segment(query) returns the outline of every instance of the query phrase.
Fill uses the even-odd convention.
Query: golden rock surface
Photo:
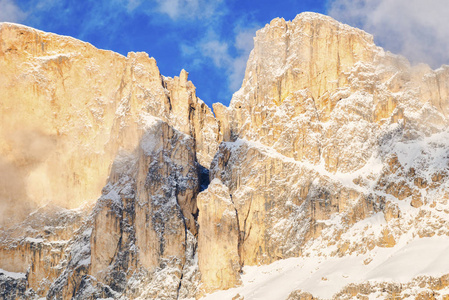
[[[243,267],[267,264],[290,257],[365,255],[364,264],[368,265],[374,260],[370,255],[375,248],[392,249],[405,240],[449,235],[448,177],[449,119],[449,66],[433,70],[425,65],[412,66],[405,58],[386,52],[374,44],[371,35],[318,14],[302,13],[292,21],[276,19],[257,32],[241,89],[234,94],[229,107],[214,103],[214,114],[198,97],[185,69],[175,78],[162,77],[154,59],[143,53],[130,53],[125,57],[74,39],[6,23],[0,25],[0,222],[5,233],[0,238],[0,269],[26,274],[25,288],[40,297],[89,299],[114,297],[175,299],[198,297],[207,293],[241,284],[240,273]],[[391,283],[362,284],[345,287],[340,293],[342,297],[359,296],[363,299],[382,288],[390,296],[406,297],[406,289]],[[447,288],[447,275],[439,278],[416,279],[403,287],[424,286],[430,291]],[[297,291],[289,299],[315,299],[309,292]],[[70,210],[56,210],[39,220],[53,204]],[[425,290],[420,297],[430,299]]]

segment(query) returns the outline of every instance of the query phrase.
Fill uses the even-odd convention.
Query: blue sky
[[[24,24],[42,30],[70,36],[89,42],[98,48],[112,50],[125,55],[131,51],[144,51],[156,59],[161,73],[166,76],[176,76],[184,67],[189,73],[189,77],[197,88],[197,95],[209,105],[215,102],[221,102],[228,105],[233,93],[240,87],[243,77],[247,58],[253,46],[252,40],[255,32],[276,17],[282,17],[289,21],[302,11],[312,11],[330,15],[341,21],[360,27],[373,34],[377,43],[395,52],[404,54],[413,62],[425,61],[435,67],[449,62],[449,6],[445,0],[256,0],[85,0],[0,0],[0,20]]]

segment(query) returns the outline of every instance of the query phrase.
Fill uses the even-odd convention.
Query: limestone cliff
[[[426,65],[411,66],[407,60],[378,48],[369,34],[316,13],[301,13],[292,22],[277,18],[257,32],[241,89],[234,94],[229,107],[214,103],[214,114],[196,95],[184,69],[177,78],[161,76],[154,60],[144,53],[130,53],[125,57],[70,38],[42,32],[27,27],[3,23],[0,28],[0,165],[2,169],[0,195],[3,226],[0,245],[0,295],[6,298],[90,299],[103,298],[128,299],[189,299],[236,286],[241,287],[206,296],[206,299],[247,299],[276,296],[281,299],[396,297],[418,297],[447,296],[449,261],[443,257],[449,241],[448,169],[449,165],[449,67],[432,70]],[[416,249],[431,249],[438,259],[412,272],[404,271],[385,278],[377,274],[390,274],[391,256],[401,261]],[[257,272],[247,266],[280,265],[288,258],[298,259],[298,266],[289,266],[285,284],[278,281],[284,274],[267,271],[260,278],[276,277],[258,286],[257,280],[247,280]],[[23,217],[10,213],[25,205]],[[35,206],[40,208],[28,215]]]
[[[230,197],[230,191],[220,180],[214,179],[210,184],[208,188],[198,196],[198,207],[201,212],[198,222],[200,225],[198,243],[198,265],[202,275],[203,289],[207,292],[213,291],[219,289],[225,289],[233,287],[241,283],[240,276],[241,266],[241,262],[239,258],[239,221],[235,205]]]
[[[2,224],[9,216],[17,214],[6,213],[18,209],[30,210],[50,202],[68,208],[75,208],[88,201],[95,201],[100,195],[101,188],[106,184],[112,161],[120,151],[130,151],[136,148],[143,132],[142,127],[147,115],[155,115],[179,130],[194,137],[199,161],[207,169],[218,145],[218,126],[211,111],[195,94],[195,87],[187,78],[188,74],[183,69],[179,77],[169,78],[161,76],[154,59],[143,53],[130,53],[125,57],[116,53],[97,49],[91,45],[69,37],[60,36],[13,24],[3,23],[0,28],[0,113],[1,117],[0,136],[0,164],[10,175],[1,178],[1,197],[16,204],[2,206]]]
[[[412,67],[404,58],[388,53],[373,44],[371,36],[364,32],[340,23],[328,17],[310,13],[303,13],[290,22],[277,18],[257,33],[254,49],[251,53],[242,87],[234,96],[228,109],[219,104],[214,107],[222,128],[228,128],[229,134],[224,133],[225,140],[231,141],[221,145],[212,165],[211,178],[220,178],[229,188],[239,216],[243,247],[242,260],[247,264],[269,263],[280,258],[300,255],[303,242],[319,236],[326,220],[337,214],[346,215],[345,226],[350,225],[386,207],[387,195],[393,195],[395,199],[415,199],[412,205],[423,205],[422,190],[421,182],[436,178],[447,166],[431,167],[424,162],[435,154],[398,159],[399,144],[414,148],[419,141],[432,141],[441,131],[446,138],[449,68],[445,67],[435,71],[423,65]],[[444,196],[444,192],[435,186],[446,185],[444,177],[438,177],[438,183],[431,189],[437,199]],[[422,161],[413,168],[409,158]],[[417,177],[416,168],[422,175]]]
[[[95,299],[99,297],[122,294],[132,298],[138,297],[174,299],[179,295],[182,278],[187,275],[184,269],[193,258],[192,248],[196,243],[194,235],[198,230],[193,216],[197,214],[196,197],[199,187],[199,166],[196,162],[195,144],[193,138],[172,128],[166,122],[149,118],[146,125],[146,132],[142,137],[138,147],[131,153],[117,157],[114,162],[108,184],[104,188],[101,196],[86,223],[80,230],[82,234],[70,244],[66,261],[61,263],[63,270],[50,288],[48,295],[52,298],[62,298]]]
[[[271,263],[283,258],[299,256],[314,257],[342,257],[353,254],[366,255],[366,264],[370,263],[378,248],[393,248],[397,245],[409,242],[414,237],[447,236],[449,221],[447,214],[440,214],[433,209],[439,205],[447,207],[447,195],[445,191],[449,183],[446,178],[449,162],[445,148],[448,144],[447,119],[449,67],[445,66],[435,71],[424,65],[412,66],[403,58],[387,52],[373,44],[372,37],[367,33],[340,23],[328,17],[311,13],[302,13],[290,22],[277,18],[256,34],[254,49],[250,55],[242,88],[234,94],[229,109],[217,103],[214,108],[225,142],[221,144],[211,166],[211,179],[219,178],[229,189],[239,220],[239,253],[241,265],[257,265]],[[374,220],[381,213],[385,219],[379,227]]]

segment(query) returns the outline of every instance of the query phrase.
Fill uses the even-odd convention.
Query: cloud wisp
[[[340,21],[361,28],[372,34],[379,45],[392,52],[404,55],[413,63],[425,62],[435,68],[445,64],[449,64],[449,6],[447,0],[430,0],[426,1],[418,0],[330,0],[328,14]]]
[[[152,10],[159,13],[168,15],[173,22],[196,23],[200,32],[203,31],[202,37],[193,40],[181,39],[179,47],[182,55],[188,63],[188,67],[199,70],[206,65],[211,65],[217,68],[219,72],[223,72],[227,75],[228,92],[235,92],[240,86],[243,80],[247,61],[249,54],[253,47],[253,37],[256,31],[260,26],[251,22],[248,24],[243,21],[242,17],[238,20],[234,20],[234,27],[229,34],[223,35],[223,27],[228,26],[230,11],[225,0],[210,1],[204,0],[156,0],[157,6]]]
[[[222,0],[209,1],[207,0],[156,0],[156,12],[167,14],[171,19],[175,21],[181,19],[191,19],[189,20],[197,19],[201,20],[208,19],[215,17],[220,14],[224,12],[225,8],[224,1]],[[131,1],[136,1],[134,0],[128,0]]]
[[[16,3],[14,0],[0,0],[0,22],[11,22],[18,23],[26,19],[27,15],[27,13],[22,10]]]
[[[228,88],[230,92],[236,92],[240,87],[244,77],[246,67],[246,63],[250,53],[253,48],[253,38],[259,26],[253,24],[248,27],[244,27],[239,25],[234,28],[234,34],[232,38],[225,39],[221,38],[213,31],[209,31],[204,38],[195,43],[181,44],[182,55],[186,57],[195,58],[191,67],[200,68],[207,64],[211,63],[217,68],[226,73],[228,80]]]

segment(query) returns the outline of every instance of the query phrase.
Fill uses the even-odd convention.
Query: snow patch
[[[207,295],[200,299],[207,300],[230,299],[238,293],[246,299],[271,300],[285,300],[291,292],[298,289],[311,293],[316,297],[328,299],[349,283],[362,283],[368,281],[383,281],[405,283],[420,275],[440,276],[448,273],[449,267],[449,237],[433,237],[413,240],[408,243],[401,243],[392,248],[377,248],[373,250],[374,258],[367,266],[364,261],[369,255],[353,255],[342,257],[326,257],[320,256],[293,258],[278,261],[269,265],[244,267],[243,284],[239,287]]]
[[[4,275],[11,278],[16,279],[26,279],[26,275],[25,273],[17,272],[11,272],[1,269],[0,270],[0,275]]]

